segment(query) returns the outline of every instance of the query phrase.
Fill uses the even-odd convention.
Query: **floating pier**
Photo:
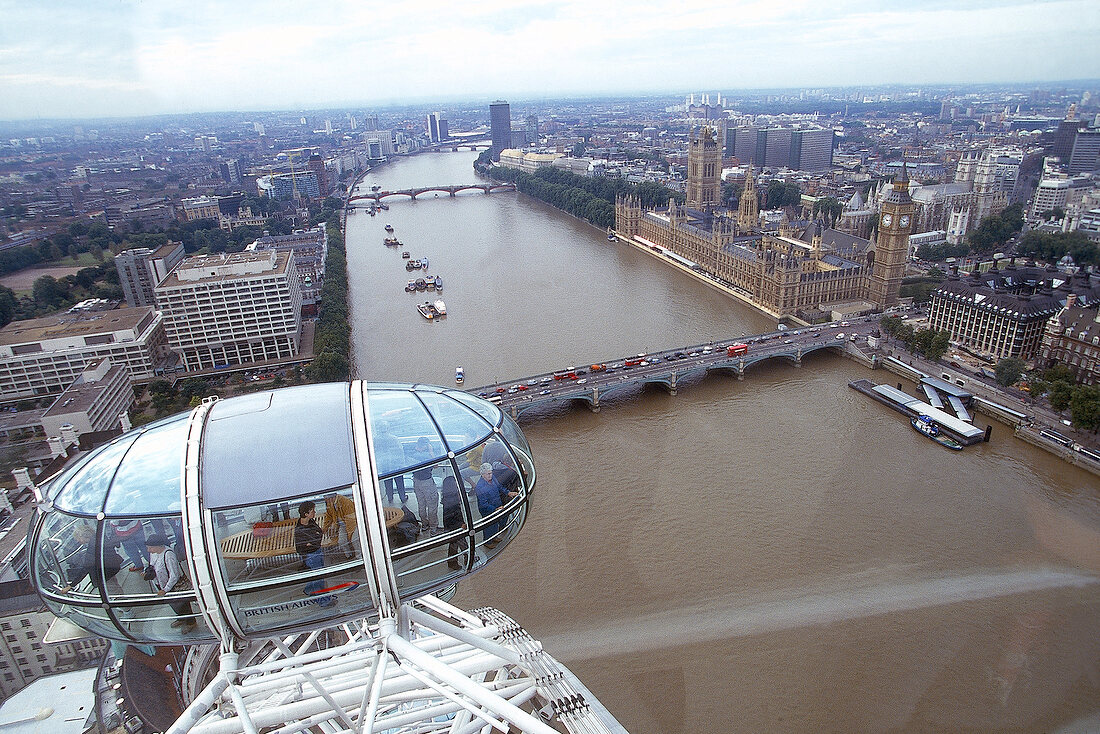
[[[910,418],[923,414],[932,418],[946,434],[965,445],[970,445],[983,441],[986,432],[928,403],[922,401],[896,388],[886,385],[876,385],[869,380],[863,379],[848,383],[850,387],[895,410]]]

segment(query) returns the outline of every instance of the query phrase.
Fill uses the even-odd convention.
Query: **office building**
[[[219,164],[219,172],[224,182],[228,184],[240,184],[242,181],[242,176],[239,159],[230,159]]]
[[[442,112],[434,112],[427,115],[426,120],[426,128],[430,142],[437,143],[448,139],[448,123],[447,119],[443,117]]]
[[[145,199],[106,206],[104,210],[104,215],[108,225],[112,227],[137,223],[146,229],[161,228],[167,228],[178,221],[176,209],[172,203],[163,199]]]
[[[168,244],[154,250],[140,247],[124,250],[115,256],[115,263],[126,302],[132,306],[154,306],[154,287],[184,258],[185,252],[182,241]]]
[[[790,159],[792,136],[792,130],[784,128],[768,128],[757,131],[757,142],[754,160],[757,166],[777,168],[790,167]]]
[[[1070,175],[1094,172],[1100,169],[1100,128],[1087,128],[1077,131],[1068,163],[1068,171]]]
[[[168,345],[162,315],[151,307],[111,308],[105,302],[77,306],[64,313],[29,320],[15,321],[0,330],[0,402],[60,393],[77,379],[88,365],[105,357],[115,364],[124,366],[134,381],[149,380],[162,372],[168,357]]]
[[[757,166],[763,166],[763,160],[756,160],[756,153],[758,133],[757,128],[750,126],[743,126],[727,132],[727,155],[734,155],[742,165],[754,162]]]
[[[303,316],[311,316],[315,314],[320,301],[325,269],[325,260],[327,256],[327,231],[322,224],[311,230],[300,230],[288,235],[266,235],[251,243],[246,249],[250,251],[259,252],[271,250],[282,252],[293,252],[295,267],[299,276]]]
[[[525,122],[525,131],[526,143],[529,145],[537,144],[539,140],[539,123],[537,115],[532,114],[526,117]]]
[[[96,667],[109,645],[108,641],[76,628],[77,637],[57,643],[47,642],[47,633],[58,618],[45,607],[28,580],[20,579],[0,583],[0,696],[5,700],[37,679],[61,672]],[[84,717],[89,716],[89,705],[83,712]],[[40,701],[42,708],[51,702]],[[86,692],[90,700],[91,692],[90,687]]]
[[[490,119],[490,127],[492,150],[492,161],[498,161],[502,151],[513,147],[510,112],[510,106],[506,101],[498,100],[489,105]]]
[[[1059,124],[1055,131],[1053,144],[1049,154],[1057,158],[1064,165],[1070,161],[1077,132],[1083,127],[1083,123],[1077,119],[1076,110],[1076,105],[1071,104],[1064,119]]]
[[[1068,278],[1064,273],[1033,267],[1016,267],[1011,263],[1006,267],[964,277],[954,275],[932,292],[929,310],[930,328],[950,331],[952,341],[995,359],[1008,358],[1032,359],[1038,355],[1048,320],[1061,310],[1069,295],[1074,294],[1078,304],[1090,306],[1100,302],[1100,279],[1083,272]]]
[[[327,196],[331,191],[326,170],[324,158],[318,153],[314,153],[308,159],[307,168],[315,175],[318,186],[318,197]]]
[[[564,159],[564,153],[550,153],[526,152],[515,148],[502,151],[498,162],[501,167],[518,169],[528,172],[533,172],[544,166],[552,165],[556,160]],[[586,173],[589,164],[586,159],[584,165]]]
[[[193,371],[297,356],[299,348],[302,298],[293,252],[268,251],[196,256],[185,259],[156,289],[156,301],[162,312],[169,345],[180,356],[185,370]]]
[[[219,205],[216,198],[205,196],[182,199],[181,204],[185,217],[186,221],[193,221],[201,219],[217,219],[219,215]]]
[[[1071,181],[1065,174],[1045,168],[1044,173],[1036,189],[1029,213],[1031,219],[1038,219],[1040,215],[1055,208],[1065,208],[1071,188]]]
[[[121,431],[120,416],[125,413],[135,401],[133,387],[126,369],[121,365],[112,365],[109,359],[103,358],[89,365],[70,386],[66,388],[46,410],[41,419],[46,437],[63,436],[65,426],[77,437],[83,434],[117,429]]]
[[[291,199],[296,201],[302,198],[317,198],[321,196],[319,183],[315,171],[307,170],[272,175],[257,179],[258,193],[263,196],[270,196],[277,199]]]
[[[795,130],[791,133],[791,150],[789,158],[789,167],[797,170],[812,171],[825,171],[831,168],[834,137],[833,129],[816,128]]]
[[[1077,305],[1077,295],[1071,293],[1066,298],[1066,306],[1047,322],[1039,356],[1039,364],[1048,368],[1060,363],[1069,368],[1079,383],[1091,385],[1100,383],[1100,310],[1095,303],[1090,307]]]

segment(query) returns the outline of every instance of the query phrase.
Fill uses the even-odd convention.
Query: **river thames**
[[[896,383],[898,378],[819,351],[798,367],[778,362],[753,366],[743,381],[719,374],[681,386],[676,397],[654,388],[605,400],[598,415],[579,405],[523,416],[520,423],[533,448],[539,478],[527,526],[496,562],[461,584],[454,603],[465,608],[491,604],[512,616],[573,670],[631,732],[1100,731],[1100,501],[1097,478],[1013,437],[1008,426],[993,422],[993,441],[951,453],[914,432],[901,416],[846,387],[853,378]],[[355,377],[376,381],[418,381],[452,386],[455,366],[463,366],[470,387],[641,352],[772,330],[774,321],[572,217],[516,192],[386,200],[391,209],[373,218],[362,210],[347,219],[347,248]],[[361,185],[391,189],[475,181],[469,152],[402,158],[371,173]],[[414,309],[425,295],[403,292],[408,276],[399,252],[381,245],[389,222],[414,258],[429,257],[431,274],[443,277],[447,319],[428,323]]]

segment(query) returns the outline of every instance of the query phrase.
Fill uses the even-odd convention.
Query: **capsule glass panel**
[[[109,515],[159,514],[168,511],[180,512],[180,475],[184,447],[188,426],[187,416],[183,415],[146,431],[135,441],[125,459],[119,466],[103,509]]]
[[[33,517],[29,555],[31,579],[52,612],[111,639],[162,644],[197,643],[215,640],[206,618],[243,637],[261,637],[375,616],[379,592],[405,601],[427,593],[449,593],[455,582],[500,552],[522,525],[535,474],[529,447],[518,428],[493,405],[461,391],[430,386],[354,383],[297,386],[206,403],[194,411],[141,427],[77,459],[45,488],[47,500]],[[371,563],[391,564],[393,572],[368,568]],[[199,574],[203,592],[198,594],[192,574]]]
[[[98,454],[72,475],[68,477],[55,498],[55,503],[58,509],[78,514],[95,515],[102,510],[109,489],[120,464],[129,448],[141,434],[136,432],[125,435],[98,450]]]
[[[212,512],[214,534],[226,587],[231,590],[278,582],[288,578],[303,578],[311,572],[307,566],[307,556],[320,551],[320,556],[312,560],[315,568],[354,561],[361,569],[363,559],[352,487],[292,500],[231,508]]]

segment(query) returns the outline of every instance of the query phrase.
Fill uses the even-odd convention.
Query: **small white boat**
[[[434,307],[436,312],[441,316],[445,316],[447,312],[445,304],[442,299],[437,299],[434,303]]]
[[[464,372],[462,366],[457,366],[455,372],[455,380],[456,384],[463,384],[464,380]]]

